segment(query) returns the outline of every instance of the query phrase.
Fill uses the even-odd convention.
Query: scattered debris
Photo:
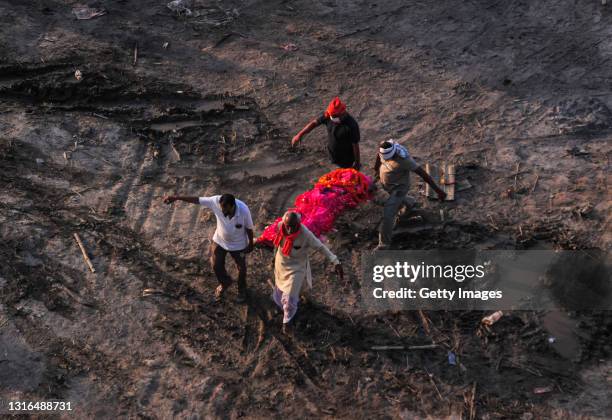
[[[439,345],[437,344],[430,344],[426,345],[420,345],[410,346],[406,349],[411,350],[421,350],[434,349],[439,347]]]
[[[490,220],[491,224],[491,226],[494,230],[498,231],[500,230],[498,226],[495,223],[493,219],[492,215],[489,214],[488,216]]]
[[[96,272],[90,259],[87,254],[87,253],[78,233],[74,232],[74,237],[82,253],[83,257],[91,272],[94,273]]]
[[[594,206],[589,202],[581,206],[577,207],[575,211],[578,216],[582,217],[586,217],[590,215],[594,209]]]
[[[162,46],[163,49],[167,49],[169,45],[169,41],[168,43],[167,41],[163,43]]]
[[[465,180],[461,180],[456,183],[455,191],[458,192],[466,190],[472,188],[473,186],[468,180],[464,179]]]
[[[392,346],[386,345],[388,346],[372,346],[371,349],[376,351],[383,350],[403,350],[406,348],[403,346]]]
[[[578,157],[581,156],[588,156],[591,154],[585,149],[577,147],[579,146],[575,146],[570,149],[567,149],[567,153],[570,155]]]
[[[77,69],[74,74],[75,79],[78,81],[80,81],[81,80],[83,76],[82,77],[82,72],[78,69]]]
[[[456,366],[457,364],[457,359],[455,353],[451,351],[448,351],[448,361],[449,365]]]
[[[170,142],[170,146],[175,156],[178,161],[181,161],[181,155],[177,149],[176,148],[174,144],[174,142]]]
[[[192,4],[191,1],[187,0],[173,0],[167,4],[167,8],[174,12],[178,14],[183,14],[187,16],[191,16],[192,12],[190,8]]]
[[[164,295],[165,293],[159,290],[148,288],[143,290],[142,295],[144,297],[155,295]]]
[[[436,392],[438,396],[441,401],[443,400],[443,398],[436,384],[434,379],[434,375],[431,373],[425,368],[425,370],[428,376],[431,383],[436,391]]]
[[[286,43],[288,44],[284,44],[280,47],[284,50],[288,52],[290,52],[298,50],[298,46],[296,44],[292,43]]]
[[[553,391],[553,387],[551,386],[547,386],[545,387],[538,387],[534,388],[533,393],[537,395],[548,393]]]
[[[371,349],[376,351],[387,350],[426,350],[438,348],[440,346],[437,344],[428,344],[426,345],[417,345],[405,347],[405,346],[394,345],[372,346]]]
[[[35,161],[38,164],[36,165],[41,165],[45,162],[44,160],[40,158],[36,158]]]
[[[502,192],[499,196],[503,199],[510,199],[514,197],[515,189],[511,187]]]
[[[561,101],[550,113],[549,117],[558,128],[559,134],[566,134],[592,131],[611,128],[612,122],[612,113],[605,103],[599,99],[595,98],[572,98]]]
[[[548,337],[548,343],[551,344],[552,344],[556,342],[556,338],[552,336]]]
[[[101,9],[91,8],[87,6],[75,6],[72,11],[78,20],[87,20],[104,15],[107,13],[105,9]]]
[[[134,47],[133,58],[133,66],[136,66],[138,58],[138,44],[136,43]]]
[[[517,185],[518,177],[520,173],[520,162],[518,162],[516,166],[516,169],[514,177],[514,182],[513,187],[515,191],[517,187]]]
[[[475,396],[476,394],[476,388],[477,384],[475,381],[472,388],[470,403],[469,402],[470,413],[469,420],[474,420],[476,417]]]
[[[498,311],[483,318],[481,322],[485,325],[490,326],[496,323],[503,315],[503,311]]]

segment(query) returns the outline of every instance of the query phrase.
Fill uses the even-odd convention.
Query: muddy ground
[[[272,253],[257,249],[249,259],[251,297],[247,305],[234,304],[235,290],[224,303],[213,303],[214,278],[206,260],[215,217],[189,204],[163,205],[163,194],[206,195],[231,191],[250,205],[258,233],[330,167],[325,158],[323,129],[313,132],[297,150],[288,147],[291,136],[338,94],[361,125],[364,171],[370,172],[376,143],[391,136],[405,142],[420,163],[455,162],[459,178],[471,184],[451,203],[427,202],[414,182],[414,194],[420,197],[422,222],[402,221],[395,240],[398,248],[561,249],[610,249],[612,241],[609,182],[612,127],[612,9],[598,1],[384,1],[192,1],[191,16],[170,11],[163,1],[95,1],[86,4],[108,12],[91,20],[77,20],[72,12],[78,2],[43,0],[28,2],[0,0],[0,400],[71,400],[74,410],[63,417],[224,418],[315,417],[340,418],[611,418],[612,318],[608,313],[508,313],[489,333],[478,329],[481,312],[367,313],[360,303],[359,254],[374,247],[381,208],[372,202],[342,217],[327,240],[346,266],[347,282],[338,282],[320,256],[314,259],[315,289],[301,313],[294,338],[280,334],[280,319],[268,300]],[[414,346],[436,343],[435,350],[373,351],[371,346],[390,345]],[[78,232],[97,272],[88,271],[73,236]],[[447,351],[457,353],[458,365],[448,365]]]

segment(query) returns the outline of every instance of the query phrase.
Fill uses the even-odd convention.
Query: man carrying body
[[[409,173],[413,171],[432,187],[442,201],[446,198],[446,194],[435,182],[413,159],[406,148],[392,140],[381,142],[373,170],[379,176],[382,186],[390,194],[384,206],[382,224],[380,229],[378,250],[390,249],[392,240],[392,234],[395,223],[396,216],[402,206],[406,206],[408,210],[413,207],[416,201],[413,197],[407,195],[410,187]]]
[[[277,234],[274,240],[275,254],[275,285],[273,293],[273,300],[283,311],[283,331],[287,333],[290,322],[297,312],[300,294],[306,283],[308,287],[312,287],[312,283],[308,252],[312,249],[320,251],[334,264],[335,270],[342,281],[343,277],[343,269],[337,257],[307,228],[300,221],[300,214],[288,210],[277,227]]]
[[[300,142],[303,137],[319,125],[325,124],[328,134],[328,150],[331,162],[342,168],[353,168],[359,170],[361,166],[360,161],[360,151],[359,147],[360,135],[359,126],[355,120],[346,110],[346,105],[336,96],[330,103],[326,111],[317,118],[308,123],[292,140],[292,147]]]
[[[245,203],[236,199],[232,194],[224,194],[208,197],[191,197],[169,196],[164,197],[164,203],[169,204],[175,201],[182,201],[207,207],[213,211],[216,217],[217,225],[212,241],[210,250],[211,256],[211,263],[219,284],[215,291],[215,296],[219,301],[232,282],[232,280],[225,268],[225,260],[228,252],[236,263],[239,272],[238,277],[238,302],[244,302],[246,298],[246,278],[247,274],[246,261],[246,253],[253,251],[253,224],[250,212]]]

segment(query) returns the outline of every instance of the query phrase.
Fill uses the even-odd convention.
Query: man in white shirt
[[[220,300],[232,281],[225,268],[225,260],[228,252],[233,258],[239,270],[238,281],[238,301],[243,303],[246,299],[246,278],[247,274],[246,263],[246,254],[253,250],[253,223],[249,209],[244,202],[237,200],[232,194],[225,194],[208,197],[193,197],[167,196],[163,198],[165,204],[170,204],[176,201],[182,201],[203,206],[212,210],[216,216],[217,226],[211,242],[211,263],[219,284],[215,292],[216,299]]]

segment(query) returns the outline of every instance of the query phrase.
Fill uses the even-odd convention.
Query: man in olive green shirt
[[[412,208],[417,201],[408,194],[410,187],[410,171],[418,175],[434,189],[442,201],[446,198],[446,194],[435,182],[413,159],[406,148],[393,140],[389,140],[380,143],[374,170],[379,177],[383,188],[390,194],[384,205],[382,222],[379,235],[379,244],[377,250],[391,249],[392,234],[397,214],[402,207]]]

